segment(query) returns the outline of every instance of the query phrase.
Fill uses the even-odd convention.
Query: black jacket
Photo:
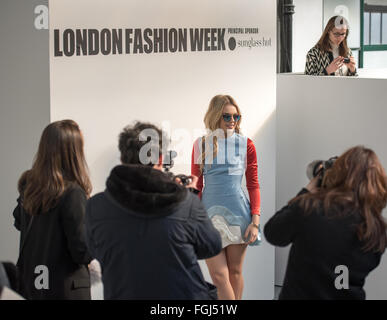
[[[20,293],[27,299],[91,299],[90,280],[88,265],[92,259],[88,252],[85,241],[84,218],[87,198],[84,191],[79,186],[72,186],[66,191],[59,201],[57,206],[48,212],[34,216],[31,226],[26,238],[26,233],[31,217],[23,208],[19,197],[18,204],[13,213],[15,219],[14,226],[21,231],[21,245],[25,238],[25,244],[19,259],[18,264],[22,287]],[[44,273],[35,268],[40,265],[47,266],[49,277],[49,289],[36,289],[35,280]]]
[[[360,214],[355,211],[344,217],[329,218],[324,213],[322,207],[306,215],[296,202],[279,210],[267,223],[264,228],[264,233],[267,241],[276,246],[285,246],[292,244],[289,255],[287,268],[283,286],[279,299],[365,299],[365,292],[363,288],[367,275],[379,265],[382,253],[362,252],[361,248],[364,244],[359,241],[356,234],[356,226],[361,220]],[[344,273],[340,267],[335,269],[339,266],[346,266],[348,270],[348,282],[349,288],[338,290],[334,284],[343,284],[342,277]],[[309,191],[303,189],[299,194]]]
[[[107,188],[105,192],[96,195],[88,201],[86,213],[86,226],[89,249],[101,265],[105,299],[210,299],[209,287],[204,279],[197,259],[209,258],[218,254],[221,250],[221,241],[219,233],[212,225],[198,197],[183,187],[173,182],[162,172],[147,166],[137,165],[120,165],[113,169],[107,181]]]

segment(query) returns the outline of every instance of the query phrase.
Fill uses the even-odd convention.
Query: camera
[[[346,64],[350,63],[350,58],[344,58],[343,62]]]
[[[173,150],[169,150],[166,154],[163,161],[163,165],[164,171],[171,180],[176,181],[176,179],[179,179],[184,187],[188,185],[193,181],[190,177],[183,174],[174,175],[170,170],[173,167],[174,163],[173,159],[177,157],[177,152]]]
[[[338,157],[334,156],[335,157],[332,157],[327,160],[315,160],[310,163],[307,167],[306,174],[309,180],[311,180],[316,177],[319,176],[319,181],[318,179],[317,187],[321,187],[322,182],[325,174],[327,170],[331,168]]]

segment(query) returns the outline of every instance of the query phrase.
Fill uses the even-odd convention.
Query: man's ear
[[[155,169],[162,171],[163,169],[162,162],[163,164],[163,157],[164,156],[160,155],[158,161],[158,163],[152,167]]]

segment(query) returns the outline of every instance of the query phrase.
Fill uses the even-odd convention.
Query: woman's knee
[[[214,270],[211,272],[210,273],[212,279],[216,287],[223,284],[229,282],[229,275],[226,268],[226,270]]]
[[[234,266],[229,266],[229,277],[232,278],[240,278],[242,275],[242,267],[238,265]]]

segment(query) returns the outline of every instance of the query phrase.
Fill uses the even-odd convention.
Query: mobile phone
[[[346,64],[350,63],[350,58],[344,58],[343,62]]]

